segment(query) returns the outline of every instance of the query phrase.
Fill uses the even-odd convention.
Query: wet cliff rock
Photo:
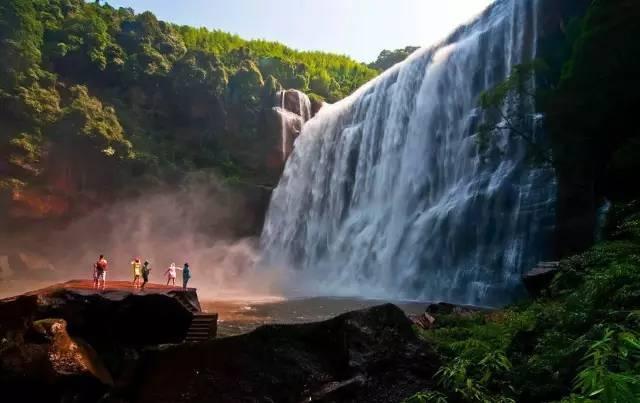
[[[401,401],[416,392],[429,386],[432,376],[439,365],[437,358],[428,346],[419,341],[413,331],[411,322],[398,307],[388,304],[345,314],[323,322],[297,325],[272,325],[262,327],[248,334],[197,344],[182,345],[150,353],[142,359],[143,364],[139,370],[140,387],[134,402],[203,402],[207,401],[228,402],[293,402],[310,401],[387,402]]]

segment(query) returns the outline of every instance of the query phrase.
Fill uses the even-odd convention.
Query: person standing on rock
[[[149,276],[151,269],[148,261],[145,261],[142,267],[142,277],[143,281],[141,286],[141,290],[144,290],[146,284],[149,280]]]
[[[98,281],[98,276],[97,263],[96,261],[93,265],[93,288],[96,289],[97,289]]]
[[[175,287],[175,281],[177,274],[177,268],[175,264],[176,263],[171,263],[170,267],[168,269],[165,273],[166,276],[167,274],[167,285],[169,285],[170,281]]]
[[[135,258],[131,263],[132,264],[133,276],[133,288],[139,288],[140,286],[142,265],[139,258]]]
[[[100,281],[102,281],[102,290],[106,289],[105,288],[106,278],[106,274],[108,263],[104,256],[105,255],[100,255],[98,260],[95,264],[94,287],[96,289],[100,289]]]
[[[190,268],[188,263],[184,263],[184,266],[182,271],[183,285],[183,289],[187,289],[187,284],[191,276],[190,272]]]

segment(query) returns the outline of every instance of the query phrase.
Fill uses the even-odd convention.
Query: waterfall
[[[281,91],[281,102],[280,106],[281,110],[280,112],[281,120],[281,142],[282,160],[286,162],[287,156],[287,131],[286,118],[285,111],[286,113],[285,104],[285,95],[286,95],[285,91]]]
[[[292,286],[317,295],[351,295],[380,298],[436,300],[496,306],[512,300],[522,293],[521,274],[547,255],[554,222],[555,176],[550,168],[530,164],[524,141],[504,133],[497,143],[499,157],[481,158],[478,152],[477,129],[485,117],[477,106],[479,94],[505,79],[515,65],[536,57],[538,0],[498,0],[474,21],[458,29],[439,45],[423,49],[338,103],[326,106],[304,126],[272,197],[261,239],[266,262],[271,266],[291,268]]]
[[[282,162],[286,161],[293,148],[293,142],[297,137],[302,127],[311,117],[311,102],[308,96],[304,93],[295,89],[281,90],[276,94],[279,99],[279,106],[272,108],[277,112],[280,117],[281,133],[281,150]]]

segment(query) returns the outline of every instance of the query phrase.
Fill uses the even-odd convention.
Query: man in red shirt
[[[94,275],[94,289],[100,289],[100,281],[102,281],[102,290],[105,290],[106,274],[108,264],[107,260],[103,257],[105,256],[101,254],[98,260],[94,266],[95,270]]]

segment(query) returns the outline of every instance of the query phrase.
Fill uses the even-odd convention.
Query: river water
[[[226,337],[248,332],[262,325],[269,324],[286,324],[311,322],[329,319],[345,312],[364,308],[385,303],[389,301],[348,298],[324,297],[288,299],[276,298],[268,298],[250,301],[244,300],[227,300],[221,301],[207,300],[201,301],[202,311],[219,313],[218,330],[218,337]],[[428,303],[423,302],[402,301],[394,301],[408,316],[423,313]]]

